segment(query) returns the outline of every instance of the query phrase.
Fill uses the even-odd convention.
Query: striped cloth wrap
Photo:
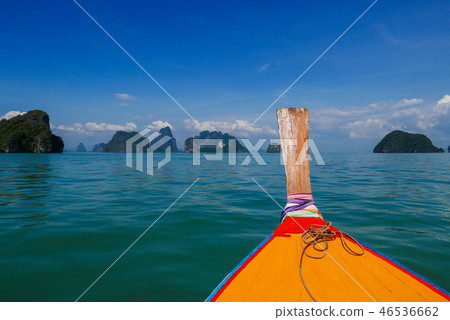
[[[287,203],[281,214],[280,220],[282,223],[287,216],[296,217],[315,217],[322,218],[322,217],[317,208],[314,201],[311,193],[294,193],[287,195]]]

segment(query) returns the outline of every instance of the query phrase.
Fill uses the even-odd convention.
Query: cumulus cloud
[[[84,124],[79,123],[75,123],[71,126],[58,125],[58,126],[54,127],[59,130],[69,132],[76,133],[85,134],[89,135],[93,133],[112,131],[132,131],[137,129],[137,125],[131,122],[126,122],[125,125],[112,124],[102,123],[88,122]]]
[[[450,102],[450,95],[448,95],[446,94],[445,96],[438,101],[438,105],[445,105],[443,104],[448,105]]]
[[[410,106],[415,105],[421,104],[425,101],[423,99],[419,99],[413,98],[411,99],[403,99],[399,101],[399,102],[394,105],[394,107],[398,108]]]
[[[98,124],[94,122],[87,122],[84,126],[84,128],[88,131],[131,131],[136,129],[137,127],[134,123],[130,122],[126,122],[126,124],[125,125],[121,125],[102,123]]]
[[[433,113],[436,117],[440,117],[440,116],[444,117],[449,115],[450,105],[450,95],[446,95],[441,99],[440,99],[436,105],[436,106],[433,107]]]
[[[202,121],[198,124],[190,119],[184,120],[185,128],[191,130],[193,129],[201,131],[220,131],[234,134],[240,137],[249,137],[250,135],[263,134],[276,135],[277,131],[273,129],[266,125],[260,127],[256,127],[252,125],[249,121],[243,120],[234,120],[233,122],[207,121]]]
[[[118,99],[123,100],[136,100],[137,98],[129,94],[125,93],[116,93],[114,94]]]
[[[328,108],[312,109],[310,118],[312,131],[322,136],[326,135],[341,136],[353,138],[379,138],[393,130],[400,129],[415,132],[430,133],[440,137],[449,137],[450,111],[450,95],[444,95],[441,99],[436,102],[426,102],[422,99],[413,98],[411,99],[405,99],[395,102],[385,102],[375,103],[362,107]]]
[[[173,130],[173,126],[169,123],[165,121],[157,120],[158,121],[153,121],[151,125],[147,125],[146,127],[152,130],[160,130],[161,128],[168,127],[172,130]]]
[[[364,121],[360,120],[351,122],[344,126],[344,127],[348,132],[350,138],[373,138],[374,136],[378,136],[380,132],[385,132],[389,131],[385,124],[382,120],[378,119],[370,119],[370,118]]]
[[[116,124],[89,122],[84,123],[86,124],[79,123],[75,123],[69,126],[62,125],[52,126],[52,128],[70,133],[90,135],[94,135],[103,132],[128,131],[138,131],[138,127],[135,123],[131,122],[127,122],[124,124]],[[152,124],[145,126],[152,130],[158,130],[165,127],[168,127],[173,130],[174,128],[171,124],[166,121],[159,120],[151,122]]]
[[[69,126],[59,125],[55,127],[56,129],[64,131],[79,132],[85,131],[83,129],[83,125],[80,123],[76,123],[72,126]]]
[[[27,112],[14,111],[10,111],[8,112],[4,115],[0,117],[0,120],[4,119],[8,120],[17,116],[25,114]]]

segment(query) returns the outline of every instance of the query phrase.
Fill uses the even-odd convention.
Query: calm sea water
[[[192,154],[174,154],[170,163],[151,176],[126,167],[124,154],[65,153],[61,154],[0,154],[0,301],[74,301],[148,226],[152,224],[196,178],[200,180],[82,297],[81,301],[203,301],[222,279],[262,240],[278,226],[280,209],[254,182],[253,177],[283,206],[285,201],[285,180],[283,167],[279,165],[279,156],[274,154],[263,155],[268,166],[256,166],[254,159],[249,166],[228,166],[226,162],[202,162],[201,166],[192,166]],[[450,252],[449,220],[450,214],[450,154],[323,154],[326,166],[311,166],[313,192],[318,206],[326,220],[426,277],[445,289],[450,290],[449,262]]]

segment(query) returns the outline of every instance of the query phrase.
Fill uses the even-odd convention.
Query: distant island
[[[53,134],[50,127],[49,117],[47,113],[41,110],[32,110],[23,115],[19,115],[8,120],[4,119],[0,120],[0,153],[61,153],[64,148],[64,143],[62,138]]]
[[[92,150],[92,152],[103,152],[104,146],[105,148],[105,143],[101,143],[94,145],[94,146]]]
[[[126,152],[126,141],[130,139],[140,133],[136,132],[131,132],[117,131],[109,142],[105,144],[101,143],[98,145],[94,146],[94,152],[111,152],[122,153]],[[156,153],[165,152],[166,148],[170,147],[171,152],[178,152],[176,140],[173,136],[171,131],[169,127],[166,127],[159,130],[160,135],[143,148],[145,152],[148,148],[148,147],[154,144],[165,136],[168,136],[170,139],[155,150]],[[143,141],[144,137],[141,137],[134,142],[133,152],[135,152],[135,147],[139,142]]]
[[[279,153],[281,152],[281,148],[280,144],[272,143],[268,146],[268,147],[266,151],[268,153]]]
[[[444,152],[444,149],[435,147],[432,142],[429,138],[422,134],[414,134],[406,132],[399,130],[395,130],[388,134],[377,144],[373,150],[374,153],[439,153]]]
[[[236,153],[245,153],[249,151],[234,137],[226,133],[224,134],[220,131],[203,131],[194,137],[190,137],[185,140],[185,153],[193,153],[193,139],[218,139],[222,140],[223,144],[223,153],[229,153],[229,141],[233,139],[236,141]],[[216,146],[212,145],[211,146],[205,145],[201,147],[201,152],[208,153],[216,153]]]
[[[77,148],[76,151],[77,152],[86,152],[86,151],[85,147],[83,143],[80,143]]]

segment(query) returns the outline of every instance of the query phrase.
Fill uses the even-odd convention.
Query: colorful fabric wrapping
[[[282,211],[280,220],[282,223],[287,216],[298,217],[317,217],[322,218],[316,206],[311,193],[295,193],[293,194],[287,194],[287,203],[283,211]]]

